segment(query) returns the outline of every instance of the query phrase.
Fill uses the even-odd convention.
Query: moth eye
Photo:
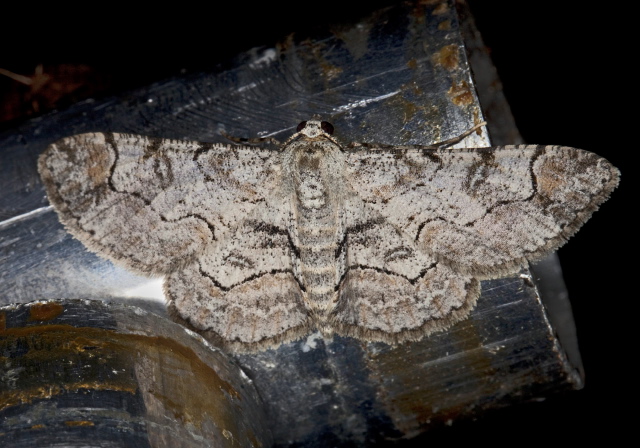
[[[306,126],[307,122],[308,121],[301,121],[303,122],[299,123],[296,129],[296,132],[299,132]]]
[[[334,131],[334,128],[332,124],[328,122],[324,121],[321,122],[321,127],[324,132],[330,135],[332,135]]]

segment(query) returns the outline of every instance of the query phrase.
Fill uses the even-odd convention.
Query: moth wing
[[[556,249],[574,234],[608,196],[618,183],[619,171],[604,159],[592,153],[568,147],[519,145],[502,147],[467,149],[360,149],[348,151],[346,157],[348,161],[345,178],[365,202],[388,221],[437,258],[456,270],[485,278],[494,278],[511,272],[526,261],[540,258]]]
[[[419,339],[429,333],[448,327],[454,323],[467,317],[476,302],[480,292],[479,282],[471,276],[456,272],[427,252],[408,235],[376,211],[356,197],[347,202],[347,223],[344,240],[340,247],[346,268],[338,290],[338,300],[332,315],[332,325],[337,333],[367,340],[375,340],[393,343]]]
[[[210,247],[198,260],[181,270],[173,273],[166,280],[165,291],[174,313],[206,333],[208,338],[220,341],[228,347],[240,351],[271,347],[296,338],[307,332],[312,324],[303,297],[303,293],[296,273],[299,262],[288,229],[291,216],[289,201],[270,201],[269,205],[260,205],[237,228],[214,248]]]
[[[67,229],[90,249],[135,271],[147,274],[165,274],[187,264],[199,256],[207,246],[235,228],[276,186],[279,178],[277,153],[259,148],[159,139],[124,134],[93,133],[69,137],[52,144],[39,158],[39,169],[48,197]]]

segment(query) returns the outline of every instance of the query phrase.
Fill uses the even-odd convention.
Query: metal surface
[[[88,102],[28,124],[14,132],[0,136],[0,188],[4,191],[0,204],[0,263],[1,304],[60,297],[105,298],[127,302],[139,298],[141,306],[158,307],[161,299],[156,283],[136,277],[90,254],[59,225],[46,200],[35,169],[35,159],[47,145],[63,136],[90,131],[130,132],[159,137],[221,142],[220,129],[234,136],[287,136],[300,121],[316,114],[333,123],[340,141],[426,144],[456,136],[484,119],[468,62],[472,60],[481,86],[494,85],[495,75],[469,20],[459,24],[456,11],[449,2],[417,2],[374,12],[355,24],[331,28],[332,32],[312,37],[291,36],[275,47],[252,51],[239,57],[237,65],[223,72],[173,79],[101,104]],[[463,418],[475,418],[486,410],[532,399],[558,391],[581,387],[580,364],[571,321],[557,263],[551,259],[541,284],[551,293],[543,300],[552,305],[546,310],[535,286],[539,278],[526,271],[517,276],[482,283],[483,293],[470,319],[420,342],[394,347],[342,338],[324,341],[316,334],[274,350],[237,357],[264,399],[276,446],[338,446],[350,443],[365,445],[392,439],[410,438],[432,427]],[[491,106],[490,122],[500,122],[500,138],[518,137],[501,94],[482,89],[481,95]],[[487,134],[467,139],[467,146],[490,146]],[[559,340],[553,323],[565,321],[565,339]],[[465,51],[465,39],[470,43],[470,60]]]
[[[159,447],[236,446],[251,447],[270,446],[271,439],[262,405],[253,384],[225,354],[211,348],[198,336],[186,331],[176,324],[136,307],[85,300],[41,301],[0,308],[0,352],[3,359],[3,380],[0,384],[0,445],[8,447],[61,446],[102,446]]]

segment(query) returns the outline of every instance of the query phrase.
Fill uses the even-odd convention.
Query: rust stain
[[[57,395],[70,391],[75,391],[83,389],[116,391],[127,392],[133,395],[136,391],[136,387],[130,388],[122,388],[112,382],[104,381],[97,382],[72,382],[57,386],[49,385],[41,387],[25,387],[19,390],[7,391],[0,392],[0,411],[13,406],[27,404],[36,400],[49,399]]]
[[[6,313],[4,312],[0,312],[0,331],[4,331],[6,328]]]
[[[233,422],[229,422],[229,405],[242,398],[237,390],[228,382],[224,380],[191,349],[167,337],[123,334],[111,330],[65,325],[40,325],[27,327],[7,328],[0,332],[0,351],[15,352],[14,347],[19,346],[26,348],[21,355],[11,359],[14,368],[23,367],[16,381],[18,388],[0,390],[0,410],[16,405],[30,403],[38,399],[46,399],[63,393],[82,389],[123,391],[132,394],[137,392],[139,382],[131,367],[143,365],[145,360],[154,367],[143,371],[143,375],[161,376],[163,385],[167,386],[162,393],[155,391],[141,391],[153,395],[182,422],[200,428],[203,421],[211,418],[233,428]],[[105,375],[104,365],[119,371],[118,375]],[[166,366],[184,366],[182,370],[171,369]],[[58,374],[54,377],[46,374],[53,371]]]
[[[48,321],[53,319],[59,316],[64,310],[63,306],[58,303],[51,302],[47,303],[35,304],[30,307],[29,310],[30,315],[28,321]]]
[[[435,2],[431,0],[423,0],[415,3],[409,14],[414,18],[416,24],[421,25],[426,23],[425,7],[428,7]]]
[[[405,119],[407,122],[411,120],[418,113],[420,108],[415,104],[411,102],[407,101],[403,104],[403,111]]]
[[[454,82],[450,89],[447,92],[452,102],[458,106],[466,106],[472,104],[474,100],[473,94],[469,85],[466,81],[462,81],[458,83]]]
[[[253,432],[254,431],[248,430],[246,433],[246,435],[248,439],[252,444],[252,446],[257,447],[263,447],[263,443],[259,440],[258,440]]]
[[[436,51],[432,57],[434,63],[443,67],[448,70],[453,70],[458,68],[460,60],[459,57],[459,47],[455,44],[451,44],[441,48],[437,53]]]
[[[433,10],[432,15],[440,15],[447,14],[449,11],[448,4],[445,2],[431,2],[434,3],[441,3]]]
[[[451,22],[450,20],[446,20],[438,24],[438,29],[442,31],[446,31],[451,29]]]
[[[81,421],[65,421],[64,423],[65,425],[70,427],[87,426],[95,426],[94,422],[83,420]]]
[[[324,74],[324,77],[328,80],[332,80],[336,78],[342,74],[343,69],[334,65],[323,59],[318,61],[320,66]]]
[[[397,111],[397,113],[402,114],[404,121],[407,122],[413,119],[415,115],[425,108],[422,106],[417,104],[412,100],[411,95],[415,95],[417,97],[421,96],[423,93],[419,86],[414,83],[403,84],[401,88],[402,91],[410,93],[409,98],[404,95],[397,95],[387,100],[388,105]],[[408,64],[411,69],[412,62],[410,60],[407,64]]]
[[[355,26],[350,26],[336,25],[331,28],[331,32],[339,39],[343,41],[346,47],[356,61],[366,55],[369,50],[368,44],[373,23],[378,23],[379,19],[374,12],[374,17],[362,21]]]
[[[424,428],[438,426],[457,420],[458,416],[469,411],[462,391],[449,390],[450,384],[455,382],[452,378],[459,373],[456,369],[461,365],[465,365],[475,372],[474,377],[477,381],[477,387],[484,390],[488,396],[500,389],[500,381],[485,381],[496,373],[491,364],[491,357],[485,351],[477,349],[482,343],[474,327],[468,323],[458,323],[465,329],[459,333],[453,342],[456,353],[466,358],[466,362],[448,362],[445,355],[436,365],[433,361],[431,350],[427,344],[406,344],[385,350],[373,352],[369,352],[368,361],[374,380],[378,382],[377,395],[397,428],[404,432],[414,431],[417,427]],[[433,363],[435,367],[431,372],[416,370],[415,366],[421,365],[427,361]]]
[[[411,58],[406,64],[408,68],[413,70],[417,69],[418,65],[416,60],[415,58]]]
[[[297,50],[303,57],[308,58],[318,64],[326,81],[330,81],[336,78],[342,74],[343,69],[333,64],[326,59],[326,45],[322,43],[306,40],[299,44]]]
[[[45,427],[45,425],[41,424],[34,424],[36,425],[32,425],[30,429],[41,429]]]

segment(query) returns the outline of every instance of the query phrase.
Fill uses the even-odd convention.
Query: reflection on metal
[[[210,347],[198,336],[159,316],[135,307],[87,300],[37,301],[24,305],[8,306],[0,309],[0,350],[4,357],[2,382],[0,386],[0,409],[3,419],[0,443],[6,447],[49,446],[57,442],[67,446],[133,446],[171,447],[180,446],[233,446],[254,447],[269,446],[271,441],[262,404],[252,383],[228,356]]]
[[[91,131],[119,131],[160,137],[223,142],[220,131],[236,136],[288,136],[300,120],[317,114],[333,124],[341,141],[425,144],[454,137],[486,118],[495,144],[520,143],[490,61],[463,5],[459,15],[450,2],[436,1],[404,4],[372,13],[352,26],[334,27],[323,36],[312,38],[290,36],[273,48],[251,51],[239,58],[237,65],[223,72],[173,79],[128,95],[126,100],[81,104],[67,111],[35,121],[14,132],[0,136],[0,216],[1,304],[58,298],[90,298],[131,303],[131,291],[149,281],[130,274],[89,253],[59,225],[53,212],[29,213],[47,205],[34,163],[39,152],[62,136]],[[469,320],[419,342],[393,347],[382,344],[366,344],[347,338],[324,340],[316,334],[274,350],[236,357],[264,401],[242,406],[263,406],[277,446],[322,446],[349,443],[364,445],[414,436],[436,426],[463,418],[475,418],[487,410],[582,386],[581,368],[572,321],[556,260],[545,261],[544,276],[522,275],[483,283],[483,294]],[[167,334],[161,349],[148,344],[144,350],[167,350],[165,356],[152,358],[126,382],[108,384],[113,393],[130,395],[136,383],[135,403],[153,403],[139,383],[139,371],[157,372],[176,335]],[[154,407],[154,415],[181,418],[172,406],[189,406],[211,392],[195,387],[186,388],[176,403]],[[136,305],[164,312],[159,298],[137,297]],[[128,341],[110,340],[132,354],[142,342],[132,337]],[[489,146],[488,135],[474,135],[471,145]],[[15,412],[17,404],[4,402],[4,413]],[[13,371],[1,366],[1,374],[10,379]],[[165,394],[161,384],[156,379],[155,394]],[[547,292],[543,305],[536,286]],[[131,315],[129,324],[133,326],[142,317]],[[230,372],[226,382],[242,381]],[[58,367],[46,364],[52,375]],[[30,405],[47,406],[34,399]],[[64,394],[64,383],[55,385]],[[115,356],[113,367],[122,362]],[[153,327],[145,337],[153,338]],[[72,428],[87,428],[79,423]]]

